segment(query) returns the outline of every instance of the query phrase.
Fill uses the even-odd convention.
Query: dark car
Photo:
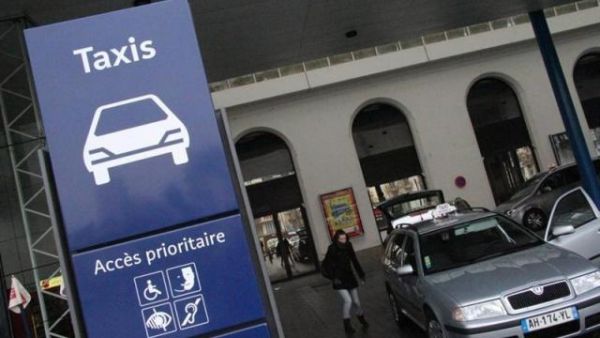
[[[416,219],[430,215],[437,206],[445,203],[444,195],[441,190],[424,190],[422,191],[409,193],[400,195],[377,205],[376,209],[383,219],[382,225],[379,226],[380,232],[385,230],[388,234],[401,223],[414,223]],[[451,208],[458,210],[465,210],[470,209],[469,203],[463,199],[458,197],[449,202]]]
[[[393,229],[393,221],[408,215],[421,213],[433,209],[438,205],[444,203],[444,196],[442,190],[425,190],[421,191],[403,194],[385,201],[377,205],[376,207],[382,214],[384,221],[380,231],[386,230],[389,234]]]
[[[516,193],[507,201],[498,206],[495,211],[503,213],[532,230],[537,231],[542,229],[546,226],[548,218],[553,206],[558,198],[566,192],[580,185],[580,175],[576,165],[572,163],[555,168],[546,172],[539,173],[524,183],[523,188]],[[600,159],[595,159],[594,164],[597,173],[600,172]]]

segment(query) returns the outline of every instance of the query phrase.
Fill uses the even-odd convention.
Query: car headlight
[[[576,294],[579,295],[584,293],[595,288],[600,287],[600,271],[596,271],[576,278],[571,279],[571,283],[574,289]]]
[[[454,320],[459,321],[467,321],[490,318],[507,314],[505,308],[500,300],[494,300],[487,302],[461,307],[454,309],[453,314]]]

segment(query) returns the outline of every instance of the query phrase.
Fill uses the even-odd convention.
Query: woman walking
[[[365,330],[369,325],[365,319],[358,293],[358,283],[352,268],[356,271],[362,283],[364,283],[365,275],[356,257],[352,244],[348,241],[348,237],[343,230],[337,230],[334,235],[332,244],[329,247],[322,266],[324,274],[332,281],[333,287],[340,296],[343,302],[343,317],[344,329],[346,333],[355,333],[350,321],[352,307],[354,307],[358,319]]]

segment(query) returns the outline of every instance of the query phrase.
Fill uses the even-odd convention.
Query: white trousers
[[[351,310],[354,305],[356,315],[363,315],[363,311],[361,306],[359,297],[358,292],[358,288],[355,288],[351,290],[342,289],[340,290],[336,290],[338,294],[339,294],[343,301],[343,319],[351,319]]]

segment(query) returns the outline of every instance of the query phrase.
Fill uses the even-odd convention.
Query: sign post
[[[175,338],[207,335],[227,337],[279,337],[273,303],[259,265],[235,174],[228,163],[230,155],[224,147],[216,120],[188,3],[183,0],[169,0],[149,5],[27,30],[25,35],[48,144],[69,268],[73,277],[72,294],[87,337]]]

